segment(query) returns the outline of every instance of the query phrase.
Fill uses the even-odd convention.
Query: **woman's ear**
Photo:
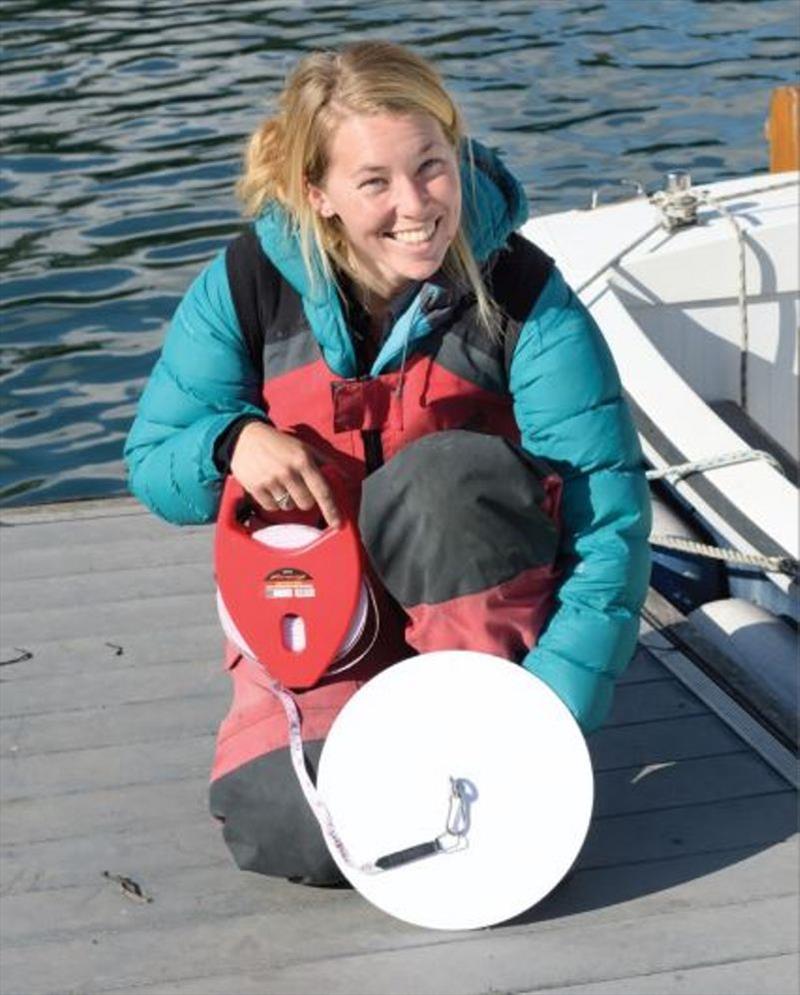
[[[308,200],[313,210],[323,218],[332,218],[336,213],[327,196],[321,188],[309,183],[306,186]]]

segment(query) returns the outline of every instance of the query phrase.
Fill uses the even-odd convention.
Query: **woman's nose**
[[[428,200],[428,194],[424,183],[413,177],[402,177],[398,182],[396,207],[399,214],[414,218],[418,217],[425,208]]]

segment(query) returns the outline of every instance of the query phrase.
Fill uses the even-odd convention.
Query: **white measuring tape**
[[[293,692],[270,675],[265,667],[259,662],[239,631],[218,590],[217,607],[223,629],[230,640],[242,652],[242,660],[255,683],[269,691],[282,705],[288,724],[290,757],[300,787],[329,847],[334,848],[346,866],[367,874],[379,873],[437,853],[444,853],[465,847],[469,824],[469,808],[471,797],[468,782],[452,777],[449,804],[444,832],[432,840],[380,857],[374,862],[359,863],[352,857],[337,831],[329,811],[311,779],[306,768],[301,727],[301,716]],[[344,662],[327,670],[326,675],[339,674],[354,666],[373,649],[379,633],[379,621],[376,600],[371,586],[364,580],[352,623],[335,660]],[[294,523],[266,527],[254,533],[252,537],[263,544],[282,549],[296,549],[308,545],[322,533],[316,527]],[[298,614],[282,619],[282,640],[287,649],[302,652],[306,646],[305,623]],[[375,630],[367,648],[350,661],[346,658],[361,638],[366,626],[370,603],[373,610]]]

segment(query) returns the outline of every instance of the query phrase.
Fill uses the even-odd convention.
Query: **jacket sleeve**
[[[221,252],[193,282],[174,315],[159,358],[144,389],[124,450],[130,489],[150,510],[176,525],[211,521],[217,512],[222,476],[214,460],[215,442],[241,416],[265,417],[260,398],[260,383],[241,334],[226,275],[225,256]]]
[[[586,733],[595,729],[604,721],[612,702],[614,681],[631,660],[638,634],[639,612],[645,598],[650,575],[650,502],[639,443],[611,354],[594,320],[555,268],[523,327],[510,366],[510,385],[523,448],[548,462],[563,479],[561,565],[564,572],[550,619],[538,642],[523,661],[524,666],[547,683],[568,706]]]

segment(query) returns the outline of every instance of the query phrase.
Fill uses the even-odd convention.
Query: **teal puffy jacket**
[[[609,711],[615,679],[631,659],[638,632],[638,614],[646,593],[649,576],[650,505],[639,445],[611,355],[594,321],[555,268],[523,326],[510,366],[509,384],[523,447],[549,463],[564,479],[562,506],[564,579],[558,590],[556,606],[541,637],[522,663],[560,695],[587,733],[600,725]],[[214,443],[232,422],[245,414],[262,415],[261,388],[238,325],[226,275],[224,253],[220,253],[195,280],[176,311],[159,359],[146,386],[125,449],[131,491],[153,511],[173,523],[211,522],[216,515],[222,480],[213,458]],[[302,295],[307,316],[330,368],[341,378],[356,375],[355,354],[335,288],[322,284],[313,293],[297,247],[278,205],[271,204],[255,224],[262,246],[283,276]],[[487,260],[528,217],[523,190],[494,155],[474,142],[475,173],[464,166],[465,222],[476,259]],[[402,320],[419,309],[410,307],[390,331],[372,367],[373,376],[399,366],[406,336],[410,353],[427,332],[426,322],[410,327]]]

